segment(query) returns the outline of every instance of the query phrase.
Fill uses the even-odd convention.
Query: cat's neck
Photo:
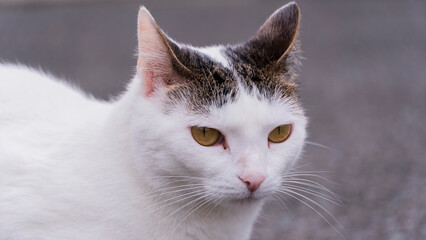
[[[214,203],[207,205],[202,205],[202,203],[193,203],[178,212],[175,211],[177,206],[171,206],[163,211],[157,216],[158,222],[152,224],[161,229],[167,229],[165,233],[164,240],[168,237],[172,239],[236,239],[247,240],[252,232],[252,228],[263,203],[259,202],[255,204],[245,204],[230,206],[218,206],[214,207]]]

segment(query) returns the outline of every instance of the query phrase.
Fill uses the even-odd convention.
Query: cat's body
[[[147,214],[159,200],[147,197],[146,193],[152,191],[138,177],[133,168],[129,149],[128,112],[119,105],[123,102],[110,103],[94,100],[52,78],[22,67],[2,65],[0,69],[0,76],[8,76],[8,81],[3,82],[0,92],[0,191],[0,239],[142,239],[179,239],[245,239],[250,232],[247,226],[252,224],[260,208],[251,206],[243,213],[220,211],[212,211],[207,218],[193,214],[190,220],[195,225],[189,228],[182,224],[185,232],[176,231],[172,237],[168,234],[183,219],[181,213],[165,218],[178,207],[159,209],[152,214]],[[206,232],[206,236],[197,234],[203,226],[208,226],[212,231]]]
[[[278,74],[283,80],[273,84],[269,83],[250,82],[243,73],[251,72],[251,76],[259,78],[255,73],[272,63],[263,64],[261,69],[239,62],[242,53],[250,48],[217,47],[198,49],[176,44],[164,36],[146,10],[142,9],[139,18],[139,52],[138,73],[130,83],[126,92],[119,99],[109,102],[98,101],[54,78],[23,67],[0,64],[0,240],[79,239],[248,239],[253,225],[266,198],[272,194],[280,183],[282,173],[288,172],[300,154],[305,136],[306,120],[293,91],[290,64],[286,62],[285,68],[265,77],[273,82]],[[191,126],[205,126],[217,128],[223,135],[223,142],[207,147],[196,143],[190,133]],[[282,124],[292,125],[291,136],[285,142],[277,144],[268,142],[268,132]],[[298,21],[298,9],[294,3],[280,9],[287,21]],[[279,55],[287,55],[285,61],[291,58],[288,49],[293,48],[297,27],[292,26],[289,41]],[[206,88],[205,82],[186,81],[211,74],[213,78]],[[290,17],[297,11],[297,20]],[[197,68],[208,69],[200,72]]]

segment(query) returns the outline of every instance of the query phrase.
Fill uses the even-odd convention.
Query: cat
[[[297,93],[296,77],[300,48],[297,38],[299,23],[299,7],[292,1],[273,13],[249,41],[235,45],[221,45],[199,48],[179,43],[164,34],[146,8],[141,7],[138,16],[138,57],[135,77],[128,84],[127,90],[114,100],[100,101],[50,75],[21,66],[6,64],[0,66],[0,240],[116,239],[169,239],[246,240],[250,238],[253,226],[265,202],[277,193],[284,176],[290,171],[300,156],[305,142],[307,121]]]

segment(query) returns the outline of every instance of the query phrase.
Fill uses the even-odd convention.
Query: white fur
[[[189,239],[224,240],[234,239],[245,240],[249,238],[251,230],[264,202],[280,185],[282,176],[298,158],[304,144],[306,119],[301,109],[279,98],[271,101],[247,93],[241,88],[236,101],[219,109],[211,108],[209,114],[193,114],[178,104],[170,113],[164,113],[161,93],[154,97],[144,97],[143,80],[136,76],[128,86],[128,90],[117,100],[110,102],[102,102],[85,95],[50,76],[24,67],[9,65],[0,65],[0,240],[12,239],[16,240],[117,239],[134,240],[138,239],[185,240]],[[217,128],[226,138],[228,149],[219,146],[205,147],[193,141],[189,128],[196,125]],[[236,176],[248,166],[262,168],[266,173],[266,179],[251,197],[246,185]],[[279,125],[292,123],[294,127],[291,137],[283,143],[268,145],[268,133]],[[226,59],[220,52],[219,47],[201,50],[227,67]],[[191,188],[200,191],[190,199]]]
[[[142,97],[139,81],[135,78],[126,93],[118,101],[109,103],[93,100],[47,76],[21,67],[2,65],[0,69],[0,175],[0,239],[229,239],[247,239],[263,201],[259,200],[248,203],[229,202],[225,199],[205,218],[205,211],[195,211],[184,222],[180,223],[189,211],[176,212],[173,216],[167,216],[185,202],[165,207],[153,213],[148,210],[163,198],[148,198],[151,192],[171,185],[154,177],[164,175],[186,175],[203,178],[202,184],[215,203],[225,198],[245,198],[248,192],[244,185],[235,175],[241,170],[236,162],[243,155],[253,156],[266,165],[267,178],[255,194],[258,198],[263,198],[272,192],[279,182],[280,176],[297,157],[300,152],[305,135],[305,120],[302,113],[292,110],[291,106],[282,102],[270,104],[243,93],[236,102],[221,109],[212,109],[212,116],[194,116],[181,109],[175,111],[168,117],[161,112],[155,103]],[[227,138],[231,151],[225,151],[219,147],[203,147],[193,140],[187,127],[193,125],[209,126],[219,129]],[[291,138],[286,142],[267,147],[267,135],[276,125],[294,123],[295,127]],[[172,228],[179,225],[179,229]]]
[[[228,61],[223,55],[221,52],[222,48],[221,46],[213,46],[209,47],[199,48],[194,48],[192,49],[197,50],[207,55],[211,58],[214,59],[218,62],[223,66],[227,68],[229,68],[230,67]]]

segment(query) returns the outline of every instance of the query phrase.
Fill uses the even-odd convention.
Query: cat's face
[[[208,48],[196,48],[175,43],[163,34],[145,9],[141,10],[139,18],[139,48],[138,77],[140,90],[138,95],[139,103],[134,105],[132,124],[134,157],[143,179],[154,188],[179,195],[183,193],[190,197],[199,197],[213,201],[240,202],[245,200],[262,199],[277,191],[281,183],[283,174],[290,169],[301,153],[305,138],[307,121],[296,94],[296,85],[293,80],[298,48],[296,41],[299,13],[297,5],[287,5],[274,13],[265,23],[254,37],[246,43],[235,46],[220,46]]]

